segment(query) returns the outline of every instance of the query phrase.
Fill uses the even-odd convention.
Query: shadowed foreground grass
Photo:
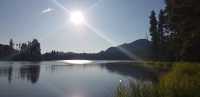
[[[140,82],[139,84],[135,84],[132,82],[130,82],[127,86],[120,84],[116,92],[116,96],[114,97],[200,97],[200,64],[192,63],[175,63],[172,67],[170,71],[164,75],[159,78],[159,82],[155,84],[147,84]]]

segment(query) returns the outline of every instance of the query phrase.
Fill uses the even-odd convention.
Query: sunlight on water
[[[65,63],[74,64],[88,64],[93,62],[94,61],[86,60],[64,60]]]
[[[142,81],[149,82],[154,81],[156,75],[151,69],[140,66],[135,66],[141,64],[126,62],[128,61],[115,60],[117,61],[107,60],[91,60],[93,61],[87,60],[61,60],[59,61],[53,61],[31,62],[4,62],[0,61],[0,97],[113,97],[117,88],[119,84],[127,85],[130,80],[137,84],[138,81],[139,83],[141,78]]]

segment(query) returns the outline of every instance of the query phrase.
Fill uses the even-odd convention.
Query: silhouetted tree
[[[41,53],[40,44],[37,39],[35,39],[31,42],[30,47],[30,53],[33,58],[33,60],[41,60]]]
[[[151,12],[150,21],[150,28],[149,30],[152,37],[152,46],[155,54],[159,59],[163,57],[163,56],[168,59],[182,60],[199,61],[200,59],[200,53],[198,49],[200,46],[200,26],[199,28],[200,22],[200,5],[199,7],[200,1],[198,0],[165,0],[166,2],[166,7],[163,11],[162,8],[159,13],[158,20],[157,22],[156,16],[154,11]]]
[[[165,19],[164,12],[161,8],[159,15],[158,26],[158,31],[160,34],[160,41],[161,39],[160,44],[164,43],[164,33],[165,35],[164,31]]]
[[[166,10],[168,15],[169,23],[172,29],[171,31],[173,32],[171,35],[172,38],[173,36],[173,48],[176,53],[176,58],[180,60],[200,60],[200,53],[198,49],[200,46],[200,26],[199,28],[200,22],[200,5],[199,7],[200,1],[198,0],[166,0]]]
[[[20,46],[20,50],[19,54],[14,57],[15,60],[20,60],[35,61],[40,61],[42,59],[41,54],[40,44],[37,39],[33,39],[33,41],[31,42],[23,43],[20,45],[18,46]]]
[[[160,39],[160,35],[158,31],[158,22],[156,17],[156,13],[153,11],[152,10],[150,17],[149,16],[150,20],[150,27],[149,31],[151,36],[152,44],[152,48],[155,55],[155,56],[153,57],[158,58],[159,52],[159,47]]]
[[[13,50],[14,48],[14,46],[13,39],[10,39],[9,44],[9,45]]]
[[[25,53],[28,49],[28,47],[26,43],[23,43],[19,46],[22,46],[20,48],[20,52],[23,53]]]

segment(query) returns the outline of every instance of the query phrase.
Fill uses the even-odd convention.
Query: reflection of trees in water
[[[8,72],[8,80],[10,84],[12,81],[12,74],[13,68],[10,66],[9,65]]]
[[[114,72],[125,76],[129,76],[135,78],[139,80],[150,81],[156,81],[157,79],[157,75],[155,71],[149,68],[142,66],[142,64],[136,63],[122,63],[124,62],[120,63],[121,62],[117,63],[110,63],[100,65],[104,68],[105,68],[111,72]]]
[[[12,74],[13,70],[12,66],[8,66],[10,67],[0,67],[0,76],[3,76],[8,77],[8,82],[11,83],[12,81]]]
[[[40,73],[40,65],[26,65],[22,66],[18,69],[15,68],[15,70],[13,66],[10,66],[0,67],[0,77],[7,77],[9,83],[10,83],[12,82],[14,73],[19,74],[19,77],[24,80],[30,81],[32,83],[36,83],[38,81]],[[20,73],[17,73],[18,72]]]
[[[36,83],[38,81],[40,72],[40,66],[38,65],[28,65],[26,66],[22,66],[20,69],[20,75],[22,79],[25,79],[32,82],[32,83]]]

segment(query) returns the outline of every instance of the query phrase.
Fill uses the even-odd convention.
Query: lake
[[[135,82],[137,84],[138,81],[142,81],[148,83],[152,83],[155,79],[156,75],[154,71],[149,68],[141,66],[141,64],[135,62],[129,61],[110,61],[104,60],[100,61],[80,60],[61,60],[57,61],[33,62],[8,62],[4,61],[0,62],[0,97],[112,97],[115,95],[116,89],[120,83],[127,84],[130,80]]]

